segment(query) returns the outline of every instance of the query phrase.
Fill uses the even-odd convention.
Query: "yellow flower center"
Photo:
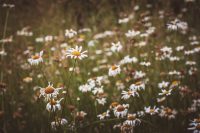
[[[78,51],[74,51],[73,50],[72,55],[76,56],[80,56],[82,54]]]
[[[49,86],[45,88],[45,92],[46,94],[50,94],[54,92],[54,88],[50,86]]]
[[[137,118],[133,115],[128,115],[128,118],[126,119],[131,120],[135,120]]]
[[[114,103],[111,103],[111,107],[115,107],[120,103],[116,102],[112,102]]]
[[[134,84],[137,86],[138,86],[142,84],[142,83],[143,82],[139,81]]]
[[[116,70],[118,67],[114,65],[112,66],[112,70]]]
[[[120,112],[121,112],[125,110],[124,106],[120,105],[117,107],[117,111]]]
[[[32,60],[33,58],[35,60],[40,58],[40,56],[36,55],[32,56]]]
[[[51,101],[50,99],[50,104],[53,105],[57,104],[56,103],[56,102],[53,98]]]
[[[172,109],[168,108],[166,108],[165,111],[167,115],[171,115],[172,113]]]
[[[155,109],[149,109],[151,110],[148,112],[153,113],[155,112]]]
[[[178,85],[179,83],[179,81],[176,81],[176,80],[172,82],[172,85]]]

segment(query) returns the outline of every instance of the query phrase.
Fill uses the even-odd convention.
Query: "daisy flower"
[[[57,118],[55,121],[51,122],[51,126],[55,131],[57,127],[62,126],[67,124],[69,122],[67,120],[63,118],[61,119],[62,118]]]
[[[47,103],[46,108],[49,112],[55,112],[57,110],[61,110],[61,106],[60,103],[63,99],[62,97],[61,99],[56,101],[57,100],[52,99],[48,102],[50,103]]]
[[[140,79],[146,76],[146,73],[145,73],[141,71],[135,71],[134,75],[134,79]]]
[[[138,92],[135,90],[130,90],[128,91],[122,91],[122,95],[124,95],[120,98],[127,100],[125,99],[129,99],[132,95],[132,97],[139,96]]]
[[[41,53],[36,53],[35,55],[31,56],[32,57],[28,59],[28,62],[32,65],[37,65],[41,62],[43,62],[43,57],[42,59],[43,51],[39,52]]]
[[[177,111],[168,107],[166,107],[166,108],[162,106],[161,109],[162,107],[160,114],[158,114],[162,117],[165,117],[169,119],[174,119],[176,114],[177,114]]]
[[[127,115],[129,104],[124,104],[122,105],[121,104],[117,105],[114,109],[114,114],[117,118],[121,117],[125,117]]]
[[[108,75],[111,76],[115,76],[121,72],[120,66],[118,65],[113,65],[109,70]]]
[[[111,51],[114,52],[118,52],[122,50],[122,46],[120,42],[119,41],[116,43],[112,43]]]
[[[79,86],[79,90],[84,93],[89,92],[90,92],[92,88],[91,87],[90,85],[86,84],[84,85]]]
[[[200,123],[191,123],[188,125],[193,126],[187,129],[189,130],[193,130],[193,133],[200,133]]]
[[[164,95],[168,96],[172,94],[171,93],[172,89],[167,90],[163,89],[161,90],[162,92],[158,94],[160,95],[162,95],[160,96]]]
[[[77,36],[77,32],[71,29],[70,30],[66,29],[65,32],[65,36],[69,38],[71,38],[75,36],[76,34]]]
[[[87,114],[88,113],[83,112],[85,111],[79,111],[81,112],[77,112],[76,115],[75,119],[80,122],[84,120],[84,119]]]
[[[132,86],[128,87],[132,90],[142,90],[140,89],[144,90],[145,89],[145,85],[144,82],[140,81],[137,82],[133,84],[130,85]]]
[[[167,88],[169,84],[169,82],[162,81],[161,83],[158,83],[158,86],[161,90],[163,88]]]
[[[96,99],[99,104],[104,105],[106,102],[106,98],[98,98]]]
[[[80,52],[82,51],[82,46],[78,47],[77,45],[75,48],[71,48],[66,51],[66,56],[69,57],[76,59],[77,59],[77,58],[81,60],[82,59],[88,56],[84,53],[87,53],[87,51]]]
[[[131,38],[139,35],[140,33],[140,31],[130,30],[129,29],[127,33],[125,33],[125,35],[126,37]]]
[[[172,21],[171,22],[167,24],[167,28],[170,30],[176,30],[181,29],[182,30],[186,30],[188,27],[187,23],[179,20],[180,19],[174,19],[176,20]]]
[[[130,126],[135,126],[141,123],[142,122],[138,119],[136,114],[128,114],[127,116],[127,120],[123,123],[125,124],[132,125]]]
[[[56,96],[59,94],[59,90],[62,88],[54,88],[52,83],[51,85],[50,82],[49,82],[47,87],[43,88],[40,87],[40,98],[41,96],[45,97],[45,100],[48,101],[52,98],[58,97]]]
[[[110,111],[108,109],[107,111],[101,114],[97,115],[97,117],[101,120],[106,119],[104,118],[110,117],[110,113],[109,115]]]
[[[154,115],[158,113],[159,110],[160,109],[155,106],[152,108],[150,106],[148,107],[144,107],[145,113],[152,115]]]

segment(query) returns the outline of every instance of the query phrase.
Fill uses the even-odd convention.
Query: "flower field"
[[[167,2],[140,0],[127,1],[113,0],[109,1],[103,0],[101,2],[93,1],[78,1],[62,0],[46,2],[41,1],[26,3],[25,0],[21,0],[18,2],[13,2],[6,1],[1,3],[0,12],[0,54],[1,58],[0,67],[0,133],[97,133],[200,133],[200,53],[200,29],[199,25],[200,19],[200,0],[184,0],[177,6],[176,0]]]

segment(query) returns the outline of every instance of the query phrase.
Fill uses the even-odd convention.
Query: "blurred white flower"
[[[109,70],[108,75],[111,76],[115,76],[121,72],[120,66],[118,65],[113,65]]]
[[[88,56],[84,53],[87,53],[87,51],[80,52],[82,51],[82,46],[78,47],[77,45],[75,48],[70,48],[65,52],[67,53],[65,53],[67,57],[71,57],[72,58],[77,59],[77,58],[81,60],[82,59]]]
[[[37,53],[30,58],[29,57],[28,62],[32,65],[37,65],[41,62],[43,62],[43,57],[42,59],[43,51],[39,52],[41,53]]]
[[[116,43],[112,43],[111,51],[114,52],[118,52],[122,50],[122,46],[120,42],[119,41]]]

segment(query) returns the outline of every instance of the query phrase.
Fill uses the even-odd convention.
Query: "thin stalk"
[[[7,31],[8,17],[9,17],[9,8],[7,9],[7,12],[6,12],[6,19],[5,19],[4,30],[3,30],[3,39],[5,39],[6,36],[6,31]],[[1,77],[0,80],[2,82],[3,81],[3,66],[2,66]],[[2,51],[5,51],[5,48],[4,48],[5,42],[4,41],[2,42]],[[1,62],[3,62],[3,55],[1,55]],[[3,64],[2,64],[3,65]]]

